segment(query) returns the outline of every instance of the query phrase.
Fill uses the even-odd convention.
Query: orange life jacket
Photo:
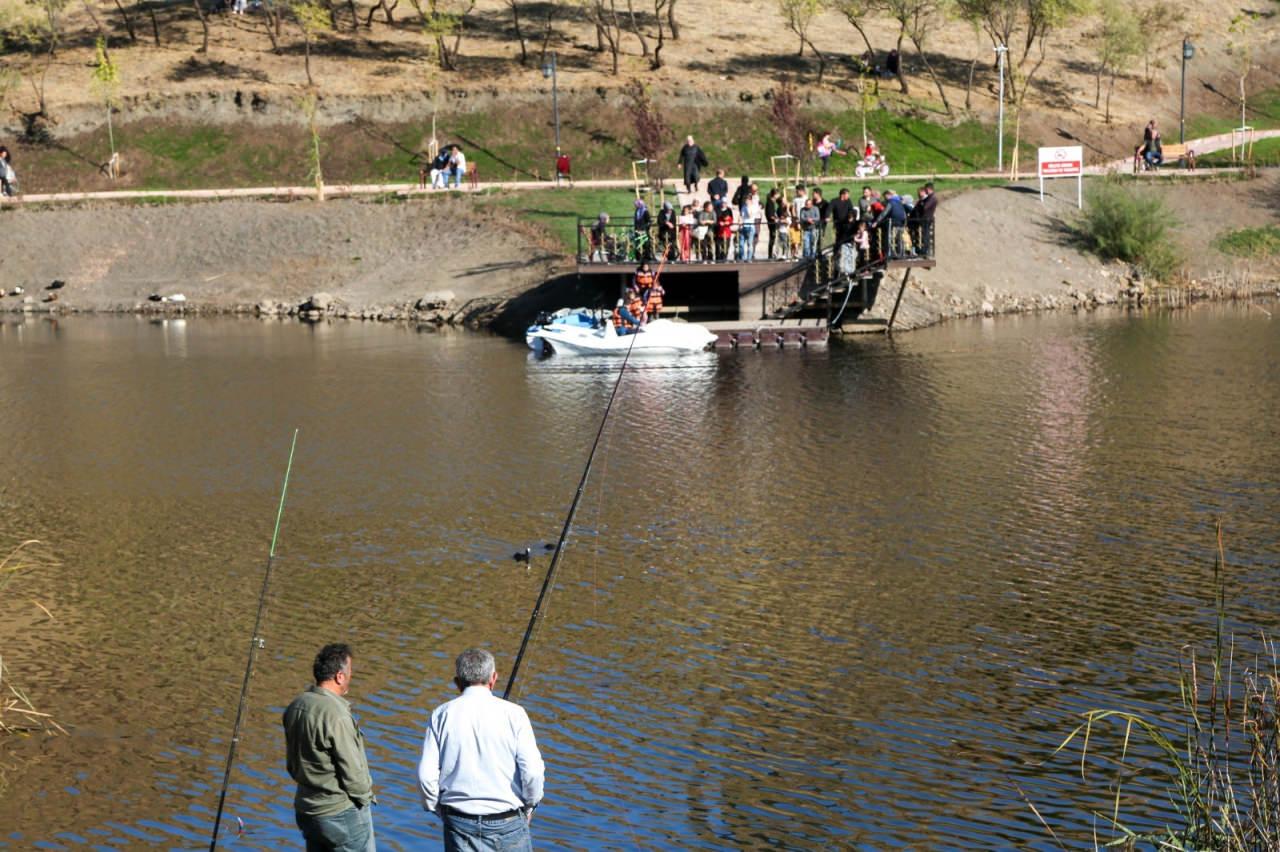
[[[642,291],[652,286],[654,282],[654,274],[651,272],[638,271],[635,276],[635,284],[637,288]]]
[[[645,297],[646,299],[645,309],[651,318],[655,318],[661,311],[663,307],[663,290],[658,286],[653,286],[648,289]]]
[[[640,318],[644,310],[644,304],[637,292],[628,298],[627,308],[633,316]]]
[[[633,324],[625,320],[622,316],[619,308],[615,307],[612,316],[613,324],[616,329],[628,329],[634,327]]]

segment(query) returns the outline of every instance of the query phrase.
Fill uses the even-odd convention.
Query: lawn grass
[[[1239,113],[1239,104],[1234,91],[1226,93],[1229,100],[1223,100],[1223,111],[1226,117],[1222,117],[1199,114],[1186,117],[1186,139],[1194,139],[1228,132],[1240,126]],[[1254,93],[1247,99],[1246,106],[1249,122],[1255,129],[1271,129],[1280,128],[1280,88],[1273,88]],[[1165,141],[1171,143],[1176,141],[1177,125],[1173,124],[1162,131]]]
[[[1275,166],[1280,165],[1280,138],[1270,138],[1257,141],[1252,147],[1252,162],[1258,166]],[[1233,162],[1230,149],[1197,156],[1197,164],[1203,167],[1240,165],[1239,159]]]
[[[1264,227],[1239,229],[1223,232],[1215,239],[1214,246],[1224,253],[1235,256],[1256,259],[1264,259],[1280,255],[1280,226],[1269,225]]]
[[[580,218],[594,218],[601,212],[608,212],[615,223],[625,223],[629,221],[635,195],[630,189],[561,188],[518,191],[500,191],[480,196],[483,202],[496,204],[513,212],[523,219],[543,228],[557,240],[567,254],[574,255],[578,249],[578,230]]]

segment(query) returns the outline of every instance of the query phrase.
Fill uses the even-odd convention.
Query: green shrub
[[[1247,258],[1262,259],[1280,255],[1280,227],[1273,225],[1256,228],[1249,228],[1223,232],[1215,239],[1215,247],[1223,253]]]
[[[1090,186],[1087,192],[1085,209],[1072,228],[1074,235],[1084,248],[1106,259],[1113,259],[1135,264],[1146,274],[1160,280],[1167,280],[1182,264],[1183,260],[1169,232],[1172,214],[1158,197],[1136,191],[1115,180],[1107,180]]]

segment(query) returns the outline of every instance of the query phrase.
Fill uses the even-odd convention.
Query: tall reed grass
[[[1240,662],[1234,636],[1225,634],[1226,608],[1223,533],[1219,522],[1214,570],[1216,624],[1213,650],[1204,660],[1194,647],[1183,647],[1179,676],[1182,732],[1167,734],[1161,725],[1136,713],[1112,709],[1084,712],[1084,721],[1065,738],[1052,755],[1079,743],[1082,774],[1094,731],[1105,724],[1123,727],[1111,813],[1099,815],[1115,827],[1116,838],[1106,845],[1136,848],[1140,845],[1173,850],[1228,850],[1234,852],[1280,849],[1280,664],[1273,638],[1261,633],[1259,649]],[[1179,820],[1155,832],[1140,833],[1127,828],[1121,811],[1123,786],[1135,734],[1153,744],[1168,778],[1168,793]]]

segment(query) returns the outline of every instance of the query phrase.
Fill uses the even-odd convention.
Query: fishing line
[[[235,759],[241,726],[246,708],[248,690],[258,650],[265,646],[264,640],[259,636],[273,564],[298,433],[295,427],[280,496],[274,528],[260,595],[238,707],[227,757],[218,805],[209,848],[211,852],[216,849],[220,825],[230,778]]]
[[[585,466],[536,602],[505,688],[502,698],[509,700],[512,695],[521,663],[541,617],[544,603],[554,580],[572,524],[582,498],[595,456],[606,427],[632,352],[636,338],[642,331],[638,330],[633,333],[586,462]],[[665,254],[655,275],[655,285],[659,282],[666,260]]]

